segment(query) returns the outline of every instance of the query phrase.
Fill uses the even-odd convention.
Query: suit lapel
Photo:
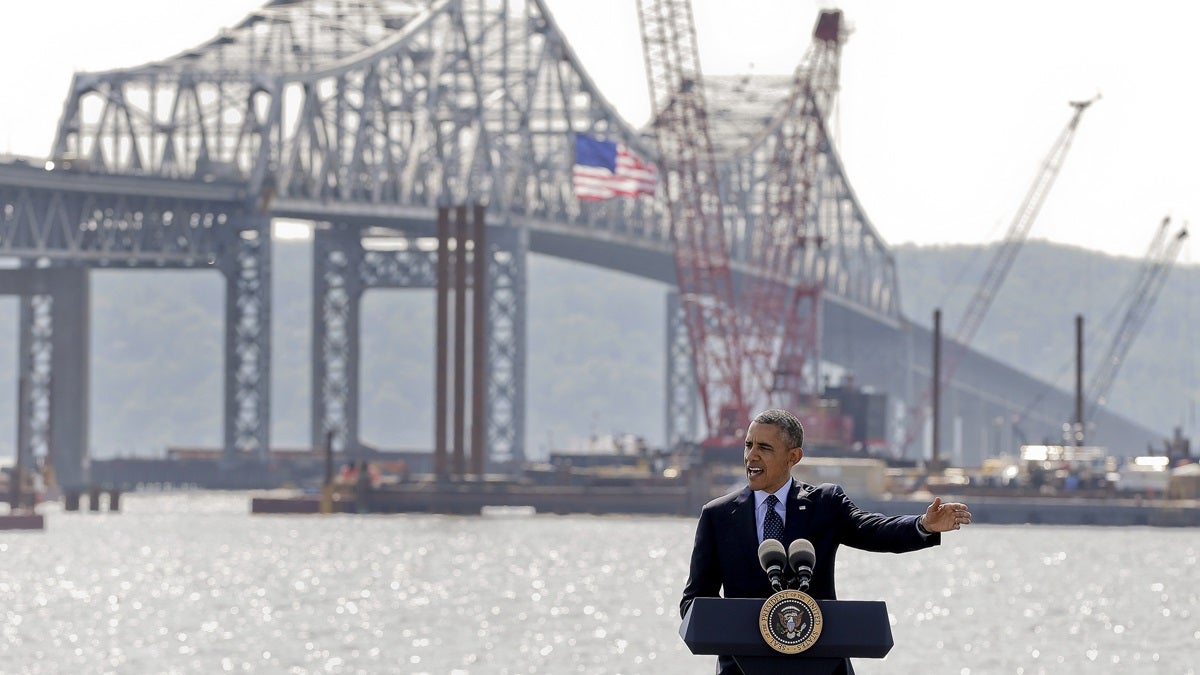
[[[754,510],[755,505],[752,491],[746,486],[736,497],[733,502],[733,508],[731,511],[731,517],[735,519],[735,528],[740,533],[744,532],[747,528],[744,526],[749,522],[749,530],[753,539],[757,540],[756,524]]]
[[[737,496],[733,501],[729,516],[731,520],[729,530],[733,545],[733,550],[742,551],[749,551],[757,567],[757,557],[758,537],[753,492],[747,485]]]

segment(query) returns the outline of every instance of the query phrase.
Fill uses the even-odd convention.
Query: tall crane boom
[[[941,373],[942,381],[951,381],[958,364],[973,339],[1007,275],[1061,169],[1083,113],[1096,101],[1092,100],[1070,102],[1074,113],[1050,150],[1014,218],[1000,246],[997,250],[953,335],[954,344],[944,352],[946,356]],[[908,448],[924,426],[926,410],[932,400],[932,382],[912,414],[903,444],[904,449]]]
[[[696,379],[709,436],[731,436],[749,414],[741,374],[744,361],[729,262],[729,245],[720,197],[717,171],[707,118],[707,111],[690,0],[638,0],[638,10],[661,175],[664,185],[682,309],[693,355]]]
[[[1098,362],[1097,370],[1089,381],[1084,398],[1088,405],[1087,419],[1093,419],[1097,408],[1104,404],[1117,374],[1133,342],[1153,307],[1188,234],[1186,225],[1167,242],[1165,237],[1170,217],[1164,219],[1144,259],[1139,274],[1124,297],[1125,312],[1106,353]]]
[[[821,156],[831,145],[825,121],[833,105],[840,68],[840,52],[844,37],[841,10],[823,10],[818,16],[809,48],[793,75],[792,90],[773,128],[777,129],[769,172],[765,178],[766,216],[748,246],[747,261],[760,274],[744,283],[745,304],[755,318],[755,339],[748,349],[755,371],[762,379],[756,383],[775,407],[798,409],[804,396],[815,394],[819,385],[814,367],[810,374],[808,366],[819,361],[821,282],[797,279],[798,258],[808,248],[820,249],[824,243],[816,214],[818,173],[821,168]],[[780,321],[765,321],[762,317],[781,317]]]
[[[1076,101],[1069,104],[1076,110],[1065,128],[1061,133],[1043,163],[1040,170],[983,277],[954,334],[954,340],[964,349],[970,344],[999,289],[1003,283],[1049,192],[1060,171],[1083,113],[1096,99]],[[951,369],[946,372],[947,377],[953,374]]]
[[[840,68],[840,47],[844,37],[840,10],[821,11],[813,32],[813,41],[794,75],[788,98],[763,131],[746,148],[770,147],[770,169],[764,177],[765,217],[753,221],[742,261],[748,271],[735,289],[730,269],[730,239],[721,203],[715,155],[707,123],[708,117],[690,0],[639,0],[638,6],[657,144],[668,208],[681,299],[710,440],[730,438],[747,418],[750,406],[766,403],[794,408],[805,391],[806,363],[816,362],[821,296],[820,282],[799,280],[803,250],[822,244],[816,217],[816,189],[822,154],[831,146],[824,120],[834,100]]]

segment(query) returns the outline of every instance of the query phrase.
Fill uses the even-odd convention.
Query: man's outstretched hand
[[[965,503],[949,502],[943,503],[940,497],[936,497],[921,518],[923,528],[930,532],[943,532],[960,529],[962,526],[971,524],[971,515]]]

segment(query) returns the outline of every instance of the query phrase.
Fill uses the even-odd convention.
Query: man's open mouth
[[[746,467],[746,471],[749,476],[755,476],[762,473],[764,469],[757,467],[751,467]]]

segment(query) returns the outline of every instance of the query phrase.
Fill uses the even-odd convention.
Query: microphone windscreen
[[[761,565],[764,571],[773,566],[777,566],[782,567],[786,566],[788,558],[784,548],[781,542],[773,538],[771,539],[765,539],[760,545],[758,549],[758,557]]]
[[[813,545],[807,539],[797,539],[792,542],[788,549],[787,559],[793,569],[798,569],[802,566],[812,568],[815,564],[815,551]]]

